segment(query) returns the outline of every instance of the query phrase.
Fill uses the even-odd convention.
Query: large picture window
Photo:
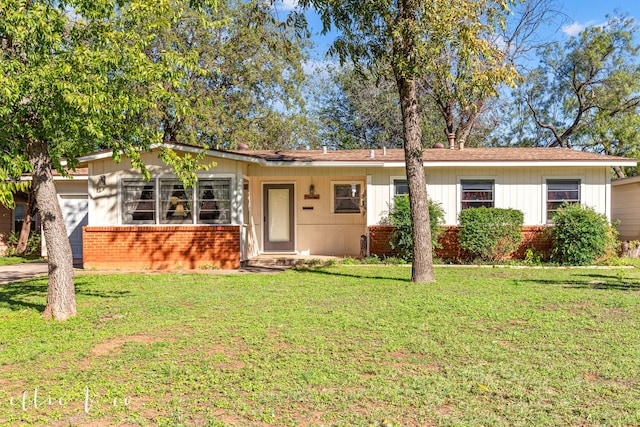
[[[334,213],[360,213],[361,188],[361,184],[357,183],[350,184],[334,184]]]
[[[461,208],[462,210],[470,208],[487,207],[487,208],[494,207],[494,180],[461,180]]]
[[[182,182],[177,179],[156,179],[149,182],[135,179],[127,179],[122,182],[122,195],[123,206],[122,224],[227,224],[231,223],[231,178],[203,178],[198,180],[195,188],[185,188]]]
[[[547,223],[551,223],[553,215],[554,215],[560,206],[566,203],[572,204],[581,202],[580,193],[580,185],[581,183],[579,179],[550,179],[546,181],[547,185]]]

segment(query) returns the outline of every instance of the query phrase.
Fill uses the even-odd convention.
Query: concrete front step
[[[263,256],[259,256],[254,258],[249,259],[242,262],[242,265],[246,267],[266,267],[273,266],[292,267],[296,265],[299,260],[294,257],[285,257]]]
[[[304,256],[294,255],[260,255],[242,262],[242,267],[278,267],[289,268],[293,267],[299,263],[304,263],[313,260],[325,261],[329,259],[340,259],[339,257],[325,256],[318,256],[308,255]]]

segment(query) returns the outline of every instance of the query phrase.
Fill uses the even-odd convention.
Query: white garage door
[[[61,207],[71,246],[74,259],[82,259],[82,227],[88,225],[88,203],[87,196],[76,196],[60,195]]]

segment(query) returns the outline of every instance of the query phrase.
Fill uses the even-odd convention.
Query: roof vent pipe
[[[464,148],[465,141],[461,139],[459,143],[459,149],[461,150],[465,149]]]
[[[375,158],[375,153],[373,149],[372,150],[371,148],[369,157],[371,158]]]
[[[322,150],[322,154],[327,154],[327,147],[325,146],[323,146]]]
[[[383,146],[383,156],[386,156],[387,152],[386,154],[386,148],[387,147]]]
[[[447,136],[449,147],[451,149],[455,149],[455,133],[448,133]]]

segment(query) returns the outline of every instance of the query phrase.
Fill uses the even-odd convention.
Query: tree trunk
[[[47,143],[43,141],[28,141],[26,150],[33,169],[32,189],[35,195],[36,203],[43,227],[43,233],[46,243],[48,259],[48,291],[46,307],[43,313],[43,318],[59,321],[65,320],[76,315],[73,261],[71,249],[57,196],[52,174],[51,161],[47,149]]]
[[[399,92],[403,122],[406,171],[409,190],[410,209],[411,213],[413,245],[412,282],[426,283],[435,281],[433,269],[431,235],[425,174],[424,175],[422,138],[415,81],[396,73],[396,80]]]
[[[31,230],[33,205],[34,199],[33,189],[32,187],[28,189],[27,198],[27,202],[25,210],[25,214],[22,225],[19,238],[16,249],[16,254],[23,254],[27,249],[28,245],[28,241],[30,234]]]
[[[613,168],[615,173],[616,173],[617,178],[620,179],[626,178],[626,175],[622,167],[618,166],[614,166]]]

